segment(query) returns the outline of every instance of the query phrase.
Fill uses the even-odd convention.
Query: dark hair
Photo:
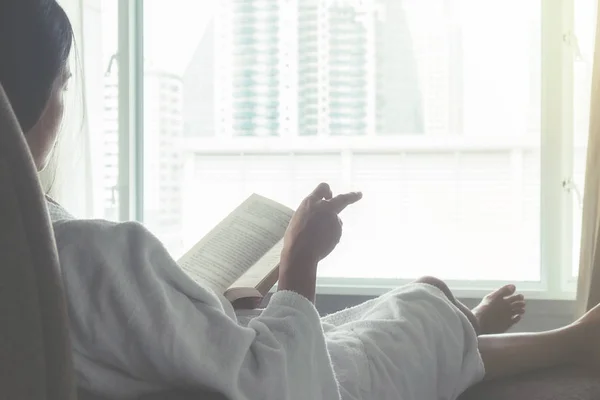
[[[61,6],[54,0],[0,0],[0,81],[11,103],[23,131],[28,132],[38,121],[43,113],[51,94],[56,80],[66,66],[73,41],[73,31],[70,21]]]

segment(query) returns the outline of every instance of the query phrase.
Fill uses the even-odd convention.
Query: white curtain
[[[580,260],[577,294],[577,314],[580,315],[600,302],[600,238],[599,234],[600,220],[600,23],[596,23],[595,48],[593,63],[589,132],[583,208]]]
[[[103,89],[104,72],[99,61],[102,46],[101,35],[101,0],[58,0],[68,15],[74,30],[74,44],[71,54],[71,64],[72,78],[65,96],[65,115],[57,147],[50,165],[41,174],[42,183],[49,194],[64,205],[70,212],[79,217],[91,217],[101,215],[98,192],[101,179],[98,171],[100,160],[92,160],[94,146],[101,146],[102,131]]]

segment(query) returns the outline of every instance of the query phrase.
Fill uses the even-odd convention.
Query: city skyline
[[[511,46],[511,52],[521,52],[512,67],[515,77],[508,87],[500,75],[501,86],[490,76],[481,75],[478,65],[499,59],[507,50],[498,48],[488,62],[476,56],[481,50],[480,39],[474,40],[471,32],[482,24],[471,16],[461,15],[461,0],[428,2],[439,6],[441,15],[424,17],[423,7],[406,8],[401,1],[374,0],[357,7],[352,0],[330,2],[307,0],[293,0],[282,6],[265,0],[254,3],[222,2],[214,20],[209,23],[182,76],[184,84],[186,136],[343,136],[413,134],[442,135],[498,135],[521,135],[539,133],[540,69],[540,19],[529,21],[527,15],[520,21],[528,32],[524,41],[512,34],[519,47]],[[500,121],[491,128],[485,119],[492,110],[481,110],[480,97],[486,96],[484,84],[496,95],[496,99],[511,117]],[[519,102],[520,106],[507,109],[509,103]],[[494,75],[502,70],[494,67],[490,69]],[[270,8],[263,10],[259,4],[267,4]],[[422,19],[428,23],[415,24]],[[491,40],[501,40],[496,35]]]

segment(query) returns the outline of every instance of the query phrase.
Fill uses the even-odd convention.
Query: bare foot
[[[514,285],[506,285],[484,297],[480,304],[472,310],[479,323],[480,329],[480,334],[491,334],[504,333],[515,324],[520,321],[525,311],[525,305],[524,296],[520,294],[515,294],[516,288]]]

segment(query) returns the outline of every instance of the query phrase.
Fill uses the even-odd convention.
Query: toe
[[[522,303],[516,304],[514,304],[511,309],[511,310],[513,314],[524,314],[525,312],[525,304],[523,301]]]
[[[493,292],[488,295],[492,298],[504,298],[508,296],[510,296],[514,294],[516,290],[516,288],[514,285],[510,284],[511,285],[506,285],[500,288]]]
[[[526,302],[524,301],[516,301],[511,303],[511,307],[512,309],[519,308],[525,308],[526,304]]]
[[[511,324],[513,325],[517,323],[522,320],[523,314],[516,314],[518,315],[514,315],[511,319]]]

